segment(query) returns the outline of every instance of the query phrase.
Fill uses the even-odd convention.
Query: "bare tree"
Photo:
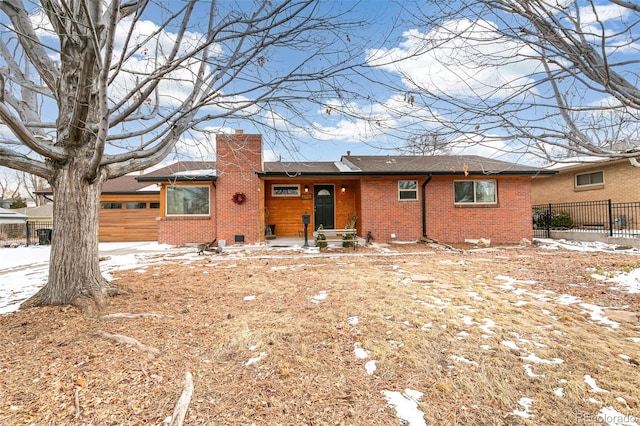
[[[11,173],[2,173],[0,176],[0,200],[12,200],[16,198],[20,197],[20,187],[19,183]]]
[[[24,172],[17,172],[16,177],[22,189],[22,192],[25,198],[32,200],[37,207],[45,203],[45,198],[40,192],[47,190],[49,185],[45,179],[39,176]]]
[[[405,144],[405,145],[398,148],[401,153],[411,155],[419,155],[423,156],[430,155],[440,155],[448,153],[451,148],[451,142],[444,136],[436,132],[432,132],[410,138]]]
[[[157,164],[173,150],[184,135],[208,124],[221,126],[235,119],[252,120],[255,124],[274,123],[276,116],[285,121],[284,113],[304,117],[303,100],[319,109],[325,99],[345,96],[345,83],[354,71],[353,58],[364,50],[354,42],[354,31],[360,23],[343,21],[342,11],[323,8],[314,0],[298,0],[241,2],[140,0],[132,1],[41,0],[40,5],[25,6],[21,0],[0,0],[0,10],[10,21],[0,36],[0,56],[5,61],[0,70],[4,85],[0,102],[0,119],[13,136],[0,139],[0,164],[47,179],[54,193],[54,226],[48,281],[44,288],[22,306],[95,303],[101,307],[110,288],[100,272],[98,254],[98,209],[102,185],[106,180]]]
[[[477,143],[501,141],[503,150],[537,155],[548,162],[567,161],[567,157],[629,158],[634,165],[640,153],[640,139],[638,135],[640,112],[640,5],[621,0],[602,2],[592,0],[464,0],[459,2],[428,1],[415,3],[423,12],[415,23],[416,30],[405,32],[405,41],[396,48],[373,51],[369,57],[370,64],[402,76],[403,85],[397,91],[407,91],[415,111],[431,110],[429,125],[445,127]]]

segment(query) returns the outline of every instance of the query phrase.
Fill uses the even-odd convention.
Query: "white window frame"
[[[205,217],[210,216],[211,208],[211,200],[210,185],[176,185],[174,186],[167,186],[165,193],[165,212],[166,216],[171,217]],[[169,201],[169,190],[172,189],[179,189],[206,188],[207,200],[207,213],[169,213],[170,204]]]
[[[482,205],[498,205],[498,194],[497,181],[493,179],[483,179],[481,180],[454,180],[453,185],[453,194],[454,204],[459,206]],[[494,201],[486,202],[480,202],[476,201],[476,188],[478,182],[492,182],[494,187]],[[473,201],[460,202],[456,202],[456,182],[469,182],[473,183]]]
[[[272,184],[271,189],[271,193],[272,197],[299,197],[300,195],[300,185],[298,184]],[[286,189],[289,190],[294,189],[296,193],[291,193],[277,194],[276,192],[276,188]]]
[[[575,188],[584,188],[604,185],[605,179],[604,174],[604,170],[596,170],[598,171],[594,171],[582,173],[576,173],[574,176],[574,182]],[[594,175],[596,174],[601,174],[602,176],[602,182],[583,184],[578,184],[578,177],[581,176],[589,176]],[[591,181],[591,177],[589,180]]]
[[[418,199],[418,181],[416,180],[399,180],[398,183],[398,200],[401,201],[417,201]],[[415,188],[408,189],[404,188],[401,188],[403,182],[413,182],[415,186]],[[402,198],[401,194],[404,194],[402,193],[407,194],[414,193],[414,198]]]

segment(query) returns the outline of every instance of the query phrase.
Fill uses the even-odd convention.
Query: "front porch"
[[[289,241],[293,239],[303,242],[303,236],[304,226],[302,222],[302,215],[306,213],[310,214],[310,222],[308,226],[308,236],[311,246],[313,240],[312,233],[321,225],[326,229],[356,228],[358,235],[362,235],[362,231],[359,226],[358,219],[360,211],[360,182],[356,180],[324,180],[320,181],[311,179],[276,179],[265,180],[264,191],[264,207],[265,237],[270,233],[276,236],[275,240],[266,240],[271,245],[277,240],[285,238]]]

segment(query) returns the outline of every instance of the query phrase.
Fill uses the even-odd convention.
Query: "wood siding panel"
[[[276,236],[299,236],[298,232],[303,229],[302,216],[306,211],[311,217],[311,222],[309,226],[309,235],[315,228],[314,215],[313,184],[335,184],[335,228],[344,228],[347,223],[348,216],[354,213],[358,214],[356,207],[356,194],[359,189],[357,181],[344,181],[318,182],[308,181],[274,180],[266,183],[265,188],[266,224],[276,224]],[[304,186],[309,185],[308,199],[304,199],[300,196],[294,197],[273,197],[271,187],[275,184],[300,184],[301,195],[304,196]],[[345,185],[345,194],[341,192],[341,185]]]
[[[160,216],[160,209],[149,209],[149,202],[159,202],[159,195],[155,194],[143,195],[102,195],[101,202],[122,202],[122,209],[100,209],[99,220],[99,241],[104,242],[139,241],[158,241],[158,223],[156,218]],[[143,209],[125,209],[126,202],[143,202],[147,203],[147,208]]]

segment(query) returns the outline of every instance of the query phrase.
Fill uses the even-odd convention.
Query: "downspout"
[[[422,203],[421,207],[422,211],[422,234],[423,238],[427,238],[426,219],[426,188],[427,184],[431,181],[433,175],[429,174],[427,180],[422,184],[421,189]]]

